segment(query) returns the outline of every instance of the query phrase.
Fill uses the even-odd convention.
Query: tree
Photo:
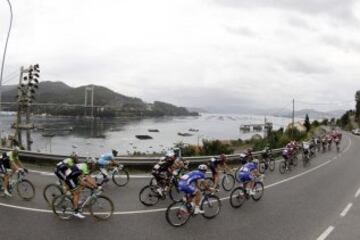
[[[306,131],[309,132],[311,128],[311,125],[310,120],[308,114],[306,114],[305,119],[304,126],[306,127]]]
[[[358,90],[355,95],[356,106],[355,113],[355,118],[358,122],[359,124],[360,122],[360,90]]]

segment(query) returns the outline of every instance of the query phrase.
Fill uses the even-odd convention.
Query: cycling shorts
[[[187,184],[187,182],[185,181],[180,181],[178,185],[178,190],[186,193],[187,194],[191,195],[195,195],[198,190],[195,186],[191,184]]]
[[[214,162],[212,162],[212,161],[208,163],[208,166],[214,176],[215,173],[216,175],[218,171],[217,172],[217,168],[218,164]]]
[[[249,172],[240,172],[239,174],[239,178],[241,182],[247,182],[253,180],[253,177],[251,173]]]
[[[64,164],[62,164],[56,167],[54,172],[56,176],[60,179],[65,181],[66,179],[66,175],[69,168]]]
[[[79,178],[81,175],[82,174],[81,171],[73,171],[75,172],[70,172],[72,173],[68,176],[66,178],[65,182],[68,186],[70,190],[70,191],[74,191],[78,189],[80,186],[79,182]]]

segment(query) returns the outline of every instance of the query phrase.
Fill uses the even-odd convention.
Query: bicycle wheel
[[[112,178],[113,181],[117,186],[122,187],[128,184],[129,180],[129,173],[124,169],[119,169],[113,173]]]
[[[246,196],[245,191],[243,187],[237,187],[231,192],[230,197],[230,204],[233,208],[237,208],[241,207],[244,202],[245,202],[246,198]]]
[[[156,191],[158,187],[156,186],[152,186],[148,185],[144,187],[140,190],[139,197],[140,202],[146,206],[152,206],[158,203],[158,202],[160,198],[159,192],[158,194],[157,191]]]
[[[150,180],[149,184],[150,186],[157,185],[157,182],[155,178],[156,177],[152,177]]]
[[[210,195],[202,200],[200,207],[200,209],[204,211],[204,212],[202,215],[204,218],[211,219],[215,217],[220,213],[221,207],[221,202],[219,198],[215,195]]]
[[[91,202],[89,206],[89,210],[91,215],[97,219],[100,220],[105,220],[111,217],[114,211],[114,205],[111,199],[105,196],[97,196],[97,198],[94,198]]]
[[[298,164],[298,157],[296,156],[294,156],[292,162],[292,164],[295,168]]]
[[[239,174],[241,166],[237,168],[234,174],[235,178],[235,180],[239,183],[241,183],[241,179],[239,178]]]
[[[232,190],[235,184],[235,178],[232,174],[228,174],[228,173],[224,175],[222,179],[222,186],[225,191],[229,191]]]
[[[272,173],[275,169],[275,164],[276,166],[275,161],[274,159],[270,159],[269,162],[269,169]]]
[[[264,190],[264,186],[262,182],[256,182],[253,188],[253,190],[255,193],[255,194],[251,196],[254,201],[258,201],[262,198]]]
[[[25,179],[21,180],[23,181],[18,182],[16,187],[18,195],[25,200],[29,201],[30,200],[35,197],[35,189],[33,185],[29,180]]]
[[[266,169],[266,165],[265,162],[261,161],[263,162],[260,162],[259,167],[259,172],[262,174],[264,174]]]
[[[4,182],[3,176],[0,176],[0,191],[3,191],[3,180]]]
[[[44,188],[43,192],[43,196],[45,200],[48,204],[49,205],[51,205],[53,198],[59,195],[61,195],[63,194],[63,190],[62,189],[59,185],[55,184],[49,184]]]
[[[187,204],[183,201],[179,201],[181,202],[174,202],[169,205],[165,213],[166,219],[169,224],[175,227],[179,227],[184,225],[189,220],[193,213],[194,209],[189,210],[186,205]]]
[[[286,172],[286,164],[284,160],[280,162],[279,167],[279,171],[282,175],[283,174]]]
[[[73,211],[72,200],[70,196],[64,195],[59,195],[54,198],[51,204],[53,213],[62,220],[68,220],[72,218],[73,216]]]
[[[178,202],[182,200],[184,196],[184,193],[180,191],[179,190],[176,185],[172,185],[169,191],[169,195],[171,200],[175,202]]]

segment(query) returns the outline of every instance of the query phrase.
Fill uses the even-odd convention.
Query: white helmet
[[[198,166],[198,170],[201,171],[206,172],[207,170],[207,165],[203,164],[202,164]]]
[[[258,159],[254,159],[253,162],[254,163],[257,165],[259,165],[259,160]]]
[[[86,163],[90,164],[94,164],[97,163],[96,159],[92,157],[91,158],[87,158],[86,161]]]

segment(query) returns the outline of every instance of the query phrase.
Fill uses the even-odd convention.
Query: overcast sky
[[[296,108],[314,108],[319,110],[348,109],[354,106],[354,92],[360,89],[360,1],[352,0],[120,0],[46,0],[12,0],[15,15],[12,32],[9,43],[4,80],[6,84],[13,84],[17,82],[16,73],[21,65],[41,63],[41,80],[63,81],[71,86],[94,84],[103,85],[125,95],[139,97],[149,102],[156,100],[166,101],[177,105],[210,108],[216,111],[221,110],[236,111],[259,108],[290,108],[292,99],[296,99]],[[8,25],[9,13],[6,0],[0,0],[0,53],[2,53]]]

